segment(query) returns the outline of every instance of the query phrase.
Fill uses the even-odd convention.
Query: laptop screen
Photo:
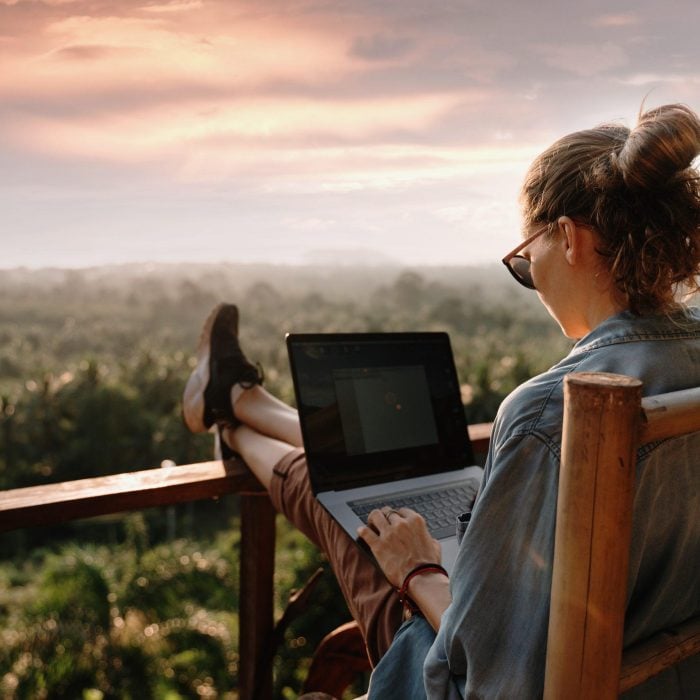
[[[444,333],[383,333],[379,334],[291,334],[286,337],[302,431],[314,491],[348,488],[461,468],[473,463],[471,450],[455,367],[448,336]]]

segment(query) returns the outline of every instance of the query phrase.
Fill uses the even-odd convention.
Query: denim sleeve
[[[508,438],[488,460],[485,480],[460,549],[452,579],[452,603],[443,616],[440,631],[427,657],[424,672],[428,697],[445,698],[448,679],[458,677],[464,697],[513,698],[541,697],[548,621],[559,462],[558,451],[544,436],[529,433]]]
[[[368,700],[426,700],[423,678],[423,662],[435,638],[435,633],[423,617],[417,615],[404,622],[397,632],[390,647],[371,675],[368,696]]]

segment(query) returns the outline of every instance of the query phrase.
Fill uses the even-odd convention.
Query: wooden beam
[[[641,382],[633,378],[599,373],[579,373],[565,377],[563,432],[556,526],[544,699],[583,700],[594,697],[600,700],[617,698],[619,681],[631,527],[635,455],[641,396]]]
[[[25,527],[52,524],[82,518],[221,496],[226,494],[260,492],[262,488],[242,462],[233,460],[226,463],[214,461],[178,466],[159,468],[17,489],[0,492],[0,532]]]
[[[640,443],[644,444],[669,437],[693,432],[700,431],[700,411],[696,410],[700,402],[700,388],[693,388],[685,390],[643,398],[642,403],[642,422],[640,428]],[[689,410],[695,407],[695,411]]]
[[[83,518],[221,496],[232,493],[250,494],[261,493],[263,488],[240,459],[229,459],[224,462],[218,460],[171,467],[157,468],[10,490],[0,492],[0,532],[27,527],[53,524]],[[492,424],[477,424],[468,426],[475,453],[487,452]]]
[[[272,700],[272,667],[267,653],[273,630],[273,592],[275,537],[275,512],[267,495],[241,495],[240,601],[239,606],[239,696],[241,700]]]
[[[488,451],[490,439],[493,427],[493,423],[482,423],[478,424],[470,424],[468,427],[468,432],[472,445],[473,450],[475,454],[484,454]]]
[[[700,653],[700,615],[628,648],[624,651],[621,670],[619,692],[622,693],[640,684],[655,675],[691,656]]]

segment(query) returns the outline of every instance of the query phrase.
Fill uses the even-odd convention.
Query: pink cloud
[[[636,25],[640,23],[641,19],[638,15],[631,13],[625,14],[607,14],[596,17],[592,22],[592,26],[605,27],[626,27]]]

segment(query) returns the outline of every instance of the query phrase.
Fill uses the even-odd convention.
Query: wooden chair
[[[553,699],[612,698],[700,651],[700,617],[696,617],[630,648],[622,650],[637,448],[644,444],[700,430],[700,387],[641,399],[642,383],[627,376],[597,373],[579,373],[566,377],[563,435],[544,698]]]
[[[315,653],[304,684],[304,693],[319,692],[325,693],[328,698],[341,697],[343,693],[357,678],[368,674],[371,669],[364,642],[357,622],[351,621],[330,632],[320,643]]]

